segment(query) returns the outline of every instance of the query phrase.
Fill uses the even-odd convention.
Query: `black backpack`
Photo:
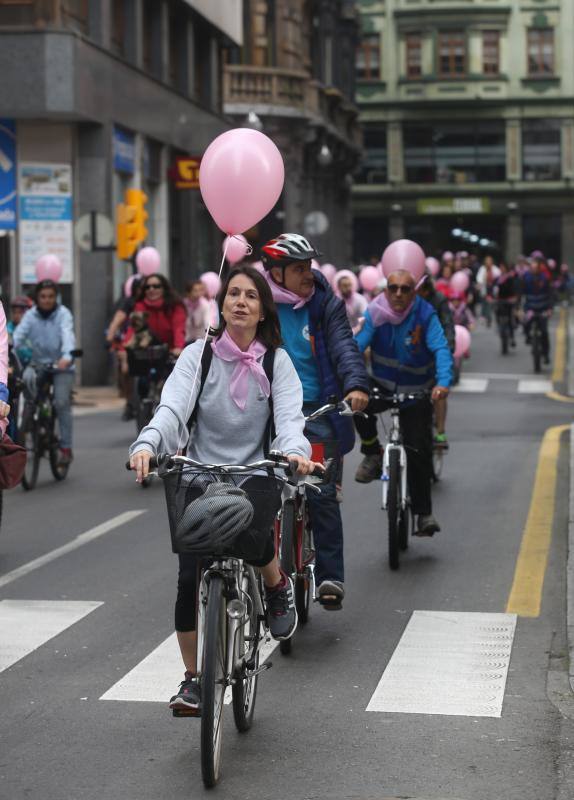
[[[187,425],[190,435],[192,428],[196,422],[199,401],[211,366],[213,355],[213,351],[208,341],[203,351],[201,359],[201,377],[199,390],[194,408],[189,418]],[[269,411],[269,416],[264,433],[263,442],[264,456],[268,457],[271,441],[275,438],[274,415],[272,393],[271,391],[268,399]],[[271,388],[272,386],[275,355],[275,349],[270,348],[266,350],[263,359],[263,367]]]

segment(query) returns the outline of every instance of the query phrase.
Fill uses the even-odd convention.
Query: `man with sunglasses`
[[[409,491],[413,512],[417,517],[417,535],[430,537],[441,528],[432,514],[431,488],[432,478],[432,401],[447,397],[452,380],[453,368],[452,355],[441,324],[433,307],[416,294],[415,280],[411,272],[401,269],[388,275],[387,288],[367,308],[363,330],[355,337],[362,353],[370,346],[374,384],[387,394],[400,393],[430,392],[424,399],[404,402],[400,412],[400,423],[407,454]],[[381,478],[382,466],[381,446],[377,433],[377,414],[387,407],[384,402],[369,406],[367,418],[355,418],[355,424],[361,438],[364,458],[356,473],[355,479],[362,484]]]

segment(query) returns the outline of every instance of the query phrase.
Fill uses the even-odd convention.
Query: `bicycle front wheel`
[[[294,549],[296,532],[295,530],[296,522],[295,505],[292,500],[288,500],[283,504],[281,519],[281,534],[279,558],[281,568],[285,574],[294,579],[294,583],[296,583],[296,579],[294,575],[295,567]],[[281,641],[279,647],[280,651],[283,655],[287,655],[291,652],[292,644],[291,638]]]
[[[52,436],[52,441],[49,452],[49,461],[52,474],[56,481],[61,481],[66,478],[70,467],[69,463],[63,464],[60,460],[59,431],[59,425],[57,417],[54,422],[54,430]]]
[[[33,418],[24,422],[24,426],[19,435],[19,442],[26,450],[26,463],[22,479],[22,486],[27,491],[31,490],[35,487],[38,478],[40,458],[39,446],[39,435],[37,422]]]
[[[237,632],[238,648],[238,656],[242,663],[235,676],[235,681],[232,687],[232,695],[234,718],[237,730],[242,733],[251,729],[254,713],[258,679],[258,675],[246,675],[258,669],[259,665],[260,622],[254,601],[255,593],[259,591],[258,585],[253,585],[248,572],[244,572],[242,579],[242,597],[248,598],[249,607],[246,619]]]
[[[536,373],[541,373],[541,346],[540,333],[536,320],[533,325],[532,334],[532,351],[534,371]]]
[[[221,754],[224,696],[226,685],[227,617],[225,604],[223,580],[220,575],[214,575],[210,578],[206,614],[202,680],[201,684],[202,694],[201,741],[201,766],[204,785],[208,788],[214,787],[219,778]]]
[[[389,466],[389,480],[387,504],[388,528],[388,557],[389,565],[392,570],[398,569],[399,565],[400,533],[401,500],[400,479],[400,454],[398,450],[393,449],[390,453]]]

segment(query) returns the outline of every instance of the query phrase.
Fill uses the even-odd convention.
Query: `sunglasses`
[[[161,283],[155,283],[151,284],[149,283],[144,287],[146,292],[147,291],[151,289],[162,289],[163,287]]]
[[[393,295],[396,295],[401,293],[405,295],[409,295],[414,291],[414,287],[406,285],[389,284],[387,287],[388,291]]]

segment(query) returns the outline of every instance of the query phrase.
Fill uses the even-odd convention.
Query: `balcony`
[[[225,112],[232,115],[244,115],[253,109],[258,115],[308,120],[309,124],[325,127],[329,132],[355,149],[361,149],[361,133],[357,121],[358,109],[334,87],[325,87],[310,78],[306,72],[276,68],[238,65],[226,65],[223,78]]]

